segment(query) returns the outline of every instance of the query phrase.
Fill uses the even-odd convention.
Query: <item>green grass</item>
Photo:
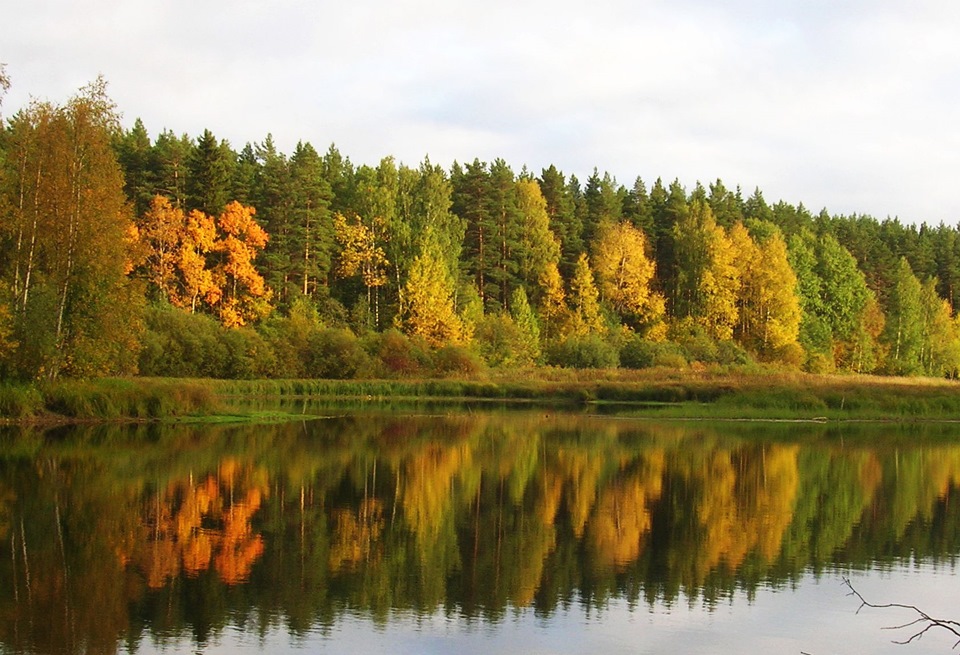
[[[897,420],[960,420],[960,382],[918,378],[889,378],[870,376],[822,376],[755,369],[744,371],[720,369],[700,370],[653,369],[644,371],[540,369],[533,371],[486,375],[483,379],[456,379],[347,381],[279,380],[260,382],[214,382],[217,392],[237,397],[300,397],[361,400],[370,403],[395,402],[402,399],[413,401],[479,401],[492,400],[519,403],[576,405],[606,412],[619,411],[648,416],[706,418]]]
[[[712,418],[870,420],[960,420],[960,383],[944,380],[858,376],[822,376],[755,369],[747,370],[712,369],[704,370],[650,369],[641,371],[609,370],[578,371],[545,368],[508,372],[494,372],[467,379],[450,378],[411,380],[271,380],[231,381],[200,379],[109,378],[94,380],[66,380],[40,385],[0,384],[0,416],[11,422],[36,419],[103,420],[205,419],[210,420],[282,420],[286,413],[270,408],[273,401],[307,398],[353,407],[406,404],[483,403],[572,406],[592,411],[670,418]],[[256,411],[244,402],[258,399]]]

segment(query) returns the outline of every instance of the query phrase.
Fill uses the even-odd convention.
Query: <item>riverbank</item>
[[[269,400],[311,399],[350,405],[474,403],[574,407],[591,411],[669,418],[744,418],[778,420],[960,420],[960,383],[951,380],[746,371],[651,369],[640,371],[608,370],[581,371],[549,368],[499,373],[468,379],[378,380],[233,380],[136,378],[122,379],[68,380],[36,385],[0,385],[0,417],[7,422],[105,420],[213,419],[252,412],[243,408],[245,400],[269,406]]]

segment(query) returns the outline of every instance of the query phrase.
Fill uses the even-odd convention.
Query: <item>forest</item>
[[[717,181],[685,187],[679,180],[623,183],[596,167],[584,182],[551,166],[535,173],[500,160],[408,165],[387,156],[375,165],[355,164],[332,144],[323,152],[302,141],[289,154],[279,151],[270,135],[237,149],[208,129],[194,137],[165,129],[153,137],[140,119],[125,127],[101,77],[62,104],[37,100],[3,117],[0,149],[0,378],[29,380],[118,375],[238,378],[394,377],[476,373],[486,368],[527,369],[538,366],[613,368],[740,366],[809,371],[952,377],[960,370],[960,294],[960,241],[957,226],[900,223],[899,219],[815,212]],[[0,94],[9,85],[0,67]]]

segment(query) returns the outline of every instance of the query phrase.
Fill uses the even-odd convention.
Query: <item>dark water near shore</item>
[[[936,629],[908,647],[891,644],[913,632],[880,630],[915,618],[904,611],[862,609],[840,581],[847,576],[870,601],[911,603],[941,618],[960,619],[960,592],[954,564],[960,549],[960,427],[951,425],[859,425],[671,422],[537,412],[469,412],[431,415],[371,412],[276,425],[112,426],[0,431],[0,653],[163,652],[535,653],[948,652],[957,639]]]

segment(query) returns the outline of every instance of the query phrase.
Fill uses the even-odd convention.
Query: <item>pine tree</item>
[[[549,168],[543,169],[539,182],[546,204],[550,228],[559,241],[561,256],[559,266],[562,273],[568,276],[572,274],[577,259],[584,249],[581,237],[582,227],[577,214],[574,199],[562,173],[557,170],[552,164]]]
[[[323,174],[323,163],[317,151],[308,143],[298,142],[290,161],[290,174],[293,200],[293,229],[290,243],[291,273],[293,280],[297,281],[301,295],[315,297],[320,289],[326,289],[331,268],[331,261],[334,245],[333,223],[329,209],[333,193]]]
[[[187,205],[188,209],[196,209],[213,216],[220,214],[229,200],[235,156],[230,153],[229,146],[225,141],[219,143],[211,131],[207,128],[198,139],[187,161],[189,173],[186,185]]]
[[[134,216],[142,216],[147,210],[155,193],[154,189],[155,183],[151,174],[151,161],[152,147],[148,133],[141,119],[137,118],[132,129],[122,133],[117,140],[115,146],[118,161],[124,174],[124,189],[126,196],[133,204]]]

